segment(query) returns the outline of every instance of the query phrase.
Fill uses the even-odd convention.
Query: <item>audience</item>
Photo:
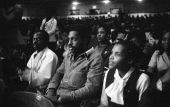
[[[9,95],[12,91],[24,90],[24,85],[19,83],[18,80],[17,69],[20,75],[20,79],[28,82],[29,86],[27,87],[27,91],[39,92],[48,98],[58,106],[79,106],[92,107],[99,104],[92,99],[99,99],[102,90],[101,102],[101,106],[113,106],[111,105],[133,107],[136,103],[140,107],[165,106],[170,105],[168,102],[169,96],[169,41],[169,37],[170,15],[167,14],[148,16],[135,17],[121,14],[121,16],[109,17],[100,16],[96,17],[68,18],[63,18],[51,17],[44,19],[42,24],[42,18],[29,18],[21,20],[20,29],[23,35],[29,37],[29,39],[25,41],[26,45],[20,45],[8,47],[7,45],[2,45],[0,55],[1,60],[0,65],[0,76],[5,84],[5,90],[3,87],[3,92],[9,94],[0,94],[4,97]],[[53,20],[57,24],[60,29],[56,28],[53,33],[55,37],[50,41],[46,38],[49,33],[44,31],[34,32],[40,29],[47,30],[48,27],[45,27],[51,18],[57,20],[57,22]],[[120,62],[114,62],[116,49],[120,50]],[[112,88],[119,82],[124,86],[120,87],[121,91],[108,88],[112,86]],[[133,46],[134,49],[131,55],[129,55],[127,49],[131,50]],[[123,44],[129,44],[129,41],[133,42],[132,47]],[[128,87],[132,88],[130,92],[127,91]],[[107,72],[103,69],[104,67],[108,69]],[[81,26],[75,26],[78,22]],[[104,79],[102,74],[106,72]],[[0,31],[1,37],[4,32]],[[33,48],[36,50],[32,55]],[[149,79],[148,74],[151,78],[151,84]],[[119,77],[120,82],[117,81],[117,77]],[[9,9],[5,8],[4,12]],[[102,81],[103,81],[103,90],[102,89]],[[142,71],[146,71],[147,75]],[[124,79],[127,75],[128,79]],[[57,29],[59,32],[55,33]],[[53,44],[46,44],[49,42]],[[113,94],[114,96],[108,97]],[[112,73],[114,75],[108,75]],[[45,94],[46,87],[47,89]]]

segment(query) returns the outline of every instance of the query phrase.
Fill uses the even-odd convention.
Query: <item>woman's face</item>
[[[164,34],[162,40],[162,45],[165,51],[168,51],[166,52],[170,51],[170,32],[168,32]]]
[[[116,44],[116,46],[115,44],[112,50],[112,53],[109,58],[109,67],[110,69],[116,67],[118,68],[125,64],[126,64],[126,53],[125,49],[126,51],[125,47],[120,44]]]
[[[158,40],[156,39],[154,39],[153,34],[149,33],[148,37],[148,41],[151,46],[152,46],[158,43]]]

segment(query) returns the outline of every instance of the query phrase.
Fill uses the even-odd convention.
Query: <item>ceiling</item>
[[[3,0],[6,1],[16,1],[22,4],[27,4],[25,5],[29,4],[34,5],[39,4],[37,5],[41,4],[50,5],[54,5],[58,6],[56,5],[67,4],[71,4],[72,1],[77,1],[84,4],[87,3],[99,3],[103,1],[101,0]],[[170,0],[143,0],[143,2],[155,3],[159,4],[160,3],[168,3],[166,2],[170,3]],[[133,2],[137,2],[137,0],[109,0],[112,2],[126,3]]]
[[[53,2],[57,3],[60,2],[64,3],[65,1],[65,3],[74,1],[78,1],[82,3],[91,2],[100,2],[103,0],[16,0],[22,2],[23,3],[36,2]],[[154,2],[164,2],[165,1],[170,2],[169,0],[144,0],[142,1],[149,2],[147,1]],[[134,1],[134,2],[137,0],[109,0],[114,2],[116,1],[117,2],[129,2]]]

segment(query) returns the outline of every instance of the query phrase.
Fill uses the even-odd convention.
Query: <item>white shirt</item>
[[[121,77],[120,76],[117,69],[116,70],[114,76],[114,82],[111,84],[105,89],[106,80],[107,74],[109,70],[108,71],[107,70],[104,78],[103,87],[101,99],[101,104],[104,105],[108,106],[108,100],[107,96],[109,96],[111,98],[111,102],[113,102],[117,104],[124,105],[123,94],[124,90],[124,86],[125,87],[127,82],[131,75],[134,70],[134,68],[131,68],[124,76],[123,78]],[[150,82],[150,80],[149,76],[143,73],[142,73],[137,81],[137,85],[136,88],[139,92],[139,100],[140,100],[143,93],[148,87]]]
[[[153,54],[150,61],[148,65],[149,67],[156,68],[158,71],[158,73],[163,74],[164,74],[162,77],[167,80],[169,79],[169,75],[168,77],[169,73],[167,76],[168,69],[170,68],[170,60],[167,54],[165,53],[167,52],[163,52],[161,55],[159,51],[160,50],[156,50]],[[158,90],[162,91],[163,87],[162,86],[162,82],[160,79],[157,81],[157,85],[156,85]]]
[[[148,66],[152,67],[157,69],[158,71],[159,72],[167,70],[170,66],[170,60],[168,56],[165,52],[163,54],[159,55],[159,50],[156,50],[153,54],[149,63]]]
[[[55,36],[57,29],[58,31],[57,21],[53,16],[51,19],[47,21],[46,17],[45,20],[44,18],[40,27],[40,30],[43,30],[43,26],[44,26],[44,30],[49,34],[49,41],[51,42],[55,42],[56,40]]]
[[[48,85],[48,83],[52,76],[55,72],[57,68],[58,64],[58,58],[55,53],[50,50],[49,48],[46,48],[44,49],[38,53],[37,52],[37,51],[32,54],[30,59],[29,60],[27,64],[28,69],[25,70],[22,76],[23,79],[27,81],[33,86],[38,87],[36,86],[41,87]]]

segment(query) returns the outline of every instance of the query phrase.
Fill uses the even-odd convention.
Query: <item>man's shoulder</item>
[[[34,57],[35,54],[37,54],[37,51],[34,51],[31,55],[30,59],[31,58]]]
[[[49,56],[57,57],[57,56],[51,49],[47,48],[45,50],[45,54]]]
[[[89,49],[86,53],[88,58],[91,59],[98,58],[102,58],[101,54],[96,50],[96,49],[93,48]],[[87,54],[87,52],[88,52],[88,53]]]

